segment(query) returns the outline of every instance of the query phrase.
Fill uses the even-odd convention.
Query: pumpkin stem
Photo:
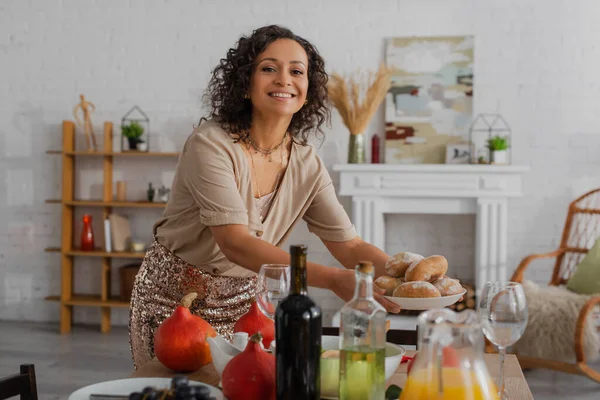
[[[249,338],[249,340],[255,343],[261,343],[263,338],[263,335],[258,331]]]
[[[186,308],[190,308],[190,307],[193,302],[198,296],[199,295],[195,292],[190,292],[183,297],[181,301],[181,305]]]

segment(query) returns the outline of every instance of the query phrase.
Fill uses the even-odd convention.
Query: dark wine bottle
[[[320,366],[322,323],[322,315],[320,307],[307,295],[307,248],[303,245],[292,245],[290,249],[291,259],[290,291],[288,296],[278,304],[275,315],[276,349],[276,400],[320,400]]]

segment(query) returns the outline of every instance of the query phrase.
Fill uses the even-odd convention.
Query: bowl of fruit
[[[187,377],[183,376],[177,376],[173,378],[133,378],[116,380],[97,383],[82,388],[74,392],[69,396],[68,400],[81,400],[117,398],[127,398],[130,400],[224,400],[224,396],[219,389],[203,383],[195,381],[189,381]]]

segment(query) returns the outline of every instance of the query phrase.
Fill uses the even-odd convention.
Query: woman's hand
[[[352,299],[356,287],[355,272],[352,270],[332,268],[329,289],[335,293],[339,297],[346,302]],[[373,285],[374,298],[390,313],[399,313],[402,309],[397,305],[384,297],[385,290]]]

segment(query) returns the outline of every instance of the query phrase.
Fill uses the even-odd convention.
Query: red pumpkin
[[[215,337],[216,333],[209,323],[198,316],[191,314],[189,308],[198,295],[193,291],[182,298],[181,305],[177,307],[171,316],[164,320],[155,332],[154,341],[154,350],[157,358],[163,365],[177,372],[194,372],[212,361],[210,348],[206,337]]]
[[[245,350],[229,361],[222,372],[222,383],[223,395],[230,400],[262,400],[275,399],[275,364],[275,357],[261,348],[260,343],[263,338],[259,332],[251,336]]]
[[[249,311],[245,314],[235,323],[233,331],[236,332],[246,332],[250,336],[258,332],[260,332],[263,338],[262,342],[265,349],[268,349],[275,336],[275,328],[274,321],[263,314],[258,307],[256,300],[252,299]]]

